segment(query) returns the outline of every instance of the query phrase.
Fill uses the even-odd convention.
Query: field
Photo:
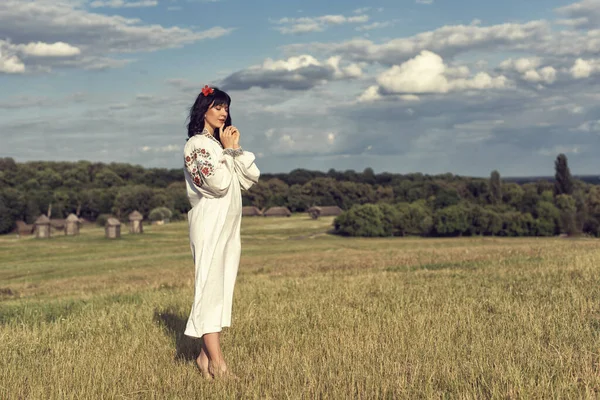
[[[182,335],[193,295],[193,270],[185,222],[145,227],[146,234],[134,236],[125,233],[119,241],[106,240],[100,228],[86,226],[79,237],[57,236],[47,241],[11,236],[0,237],[0,399],[222,399],[469,398],[595,398],[600,396],[600,244],[597,240],[548,238],[358,239],[327,235],[333,219],[312,220],[305,216],[280,219],[244,218],[242,230],[243,252],[235,293],[232,327],[225,330],[223,348],[230,367],[240,380],[203,381],[194,364],[198,344]]]

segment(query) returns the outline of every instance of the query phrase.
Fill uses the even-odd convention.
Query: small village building
[[[57,232],[64,232],[65,228],[66,220],[57,218],[57,219],[50,218],[50,224],[52,233]]]
[[[143,226],[142,222],[144,218],[142,214],[136,210],[129,214],[129,229],[130,233],[135,234],[139,234],[143,233]]]
[[[34,230],[36,238],[51,238],[51,225],[50,220],[44,213],[38,217],[34,223]]]
[[[272,207],[268,209],[262,214],[266,217],[290,217],[292,213],[291,212],[287,207]]]
[[[75,214],[72,213],[66,218],[65,223],[65,235],[71,236],[78,235],[79,235],[80,224],[79,219]]]
[[[15,227],[14,231],[17,235],[21,236],[22,235],[30,235],[34,233],[34,229],[35,225],[33,224],[26,224],[26,222],[21,220],[15,222]]]
[[[311,218],[316,219],[322,216],[336,216],[340,215],[343,211],[340,207],[336,206],[315,206],[308,209],[307,211],[311,217]]]
[[[108,218],[105,227],[105,234],[106,238],[113,239],[120,238],[120,226],[121,224],[119,220],[113,217],[109,217],[111,218]]]
[[[242,215],[245,216],[262,216],[261,210],[257,207],[253,206],[246,206],[242,208]]]

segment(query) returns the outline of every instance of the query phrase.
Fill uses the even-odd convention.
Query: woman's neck
[[[214,128],[208,124],[206,123],[205,122],[204,129],[204,130],[209,131],[207,132],[214,136]]]

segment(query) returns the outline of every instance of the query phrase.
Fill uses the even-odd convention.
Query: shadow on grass
[[[160,310],[156,309],[154,313],[154,321],[161,325],[166,334],[174,338],[176,349],[175,361],[190,361],[195,360],[199,353],[200,345],[200,341],[184,335],[187,319],[174,310],[175,309],[168,309]]]

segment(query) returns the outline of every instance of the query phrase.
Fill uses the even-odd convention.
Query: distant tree
[[[294,184],[289,187],[287,202],[288,208],[293,212],[303,212],[310,208],[312,203],[312,200],[310,196],[304,192],[302,185],[298,184]],[[260,208],[263,208],[257,204],[252,204]],[[249,190],[252,191],[252,188]]]
[[[368,167],[363,170],[362,174],[361,179],[363,183],[371,184],[371,185],[376,183],[376,179],[375,174],[373,169],[369,167]]]
[[[560,211],[551,201],[541,201],[536,204],[533,214],[536,220],[536,231],[533,233],[537,236],[552,236],[558,234],[560,231]]]
[[[489,188],[490,204],[499,204],[502,200],[502,184],[498,170],[494,170],[491,174],[489,182]]]
[[[560,212],[560,226],[561,232],[572,235],[577,233],[576,220],[576,202],[574,198],[570,195],[566,194],[560,194],[556,196],[556,205]]]
[[[573,192],[573,179],[569,169],[566,155],[562,154],[559,154],[555,162],[555,184],[554,189],[555,195],[564,195],[562,194],[571,195]]]
[[[441,236],[459,236],[468,232],[471,226],[471,221],[470,210],[462,204],[454,205],[436,211],[434,215],[434,228],[436,233]]]
[[[12,230],[15,224],[16,219],[15,219],[13,214],[10,209],[6,206],[2,197],[0,197],[0,234],[8,233]]]
[[[502,200],[505,204],[509,205],[514,208],[519,209],[522,203],[523,198],[524,194],[524,190],[520,184],[514,183],[504,183],[502,186]]]
[[[105,188],[120,186],[124,185],[123,179],[113,171],[107,167],[97,172],[94,176],[94,182],[96,187]]]
[[[384,216],[381,208],[374,204],[355,205],[349,210],[344,212],[335,218],[334,223],[336,233],[343,235],[353,236],[374,237],[388,236],[392,233],[387,230],[389,225],[384,225]]]

